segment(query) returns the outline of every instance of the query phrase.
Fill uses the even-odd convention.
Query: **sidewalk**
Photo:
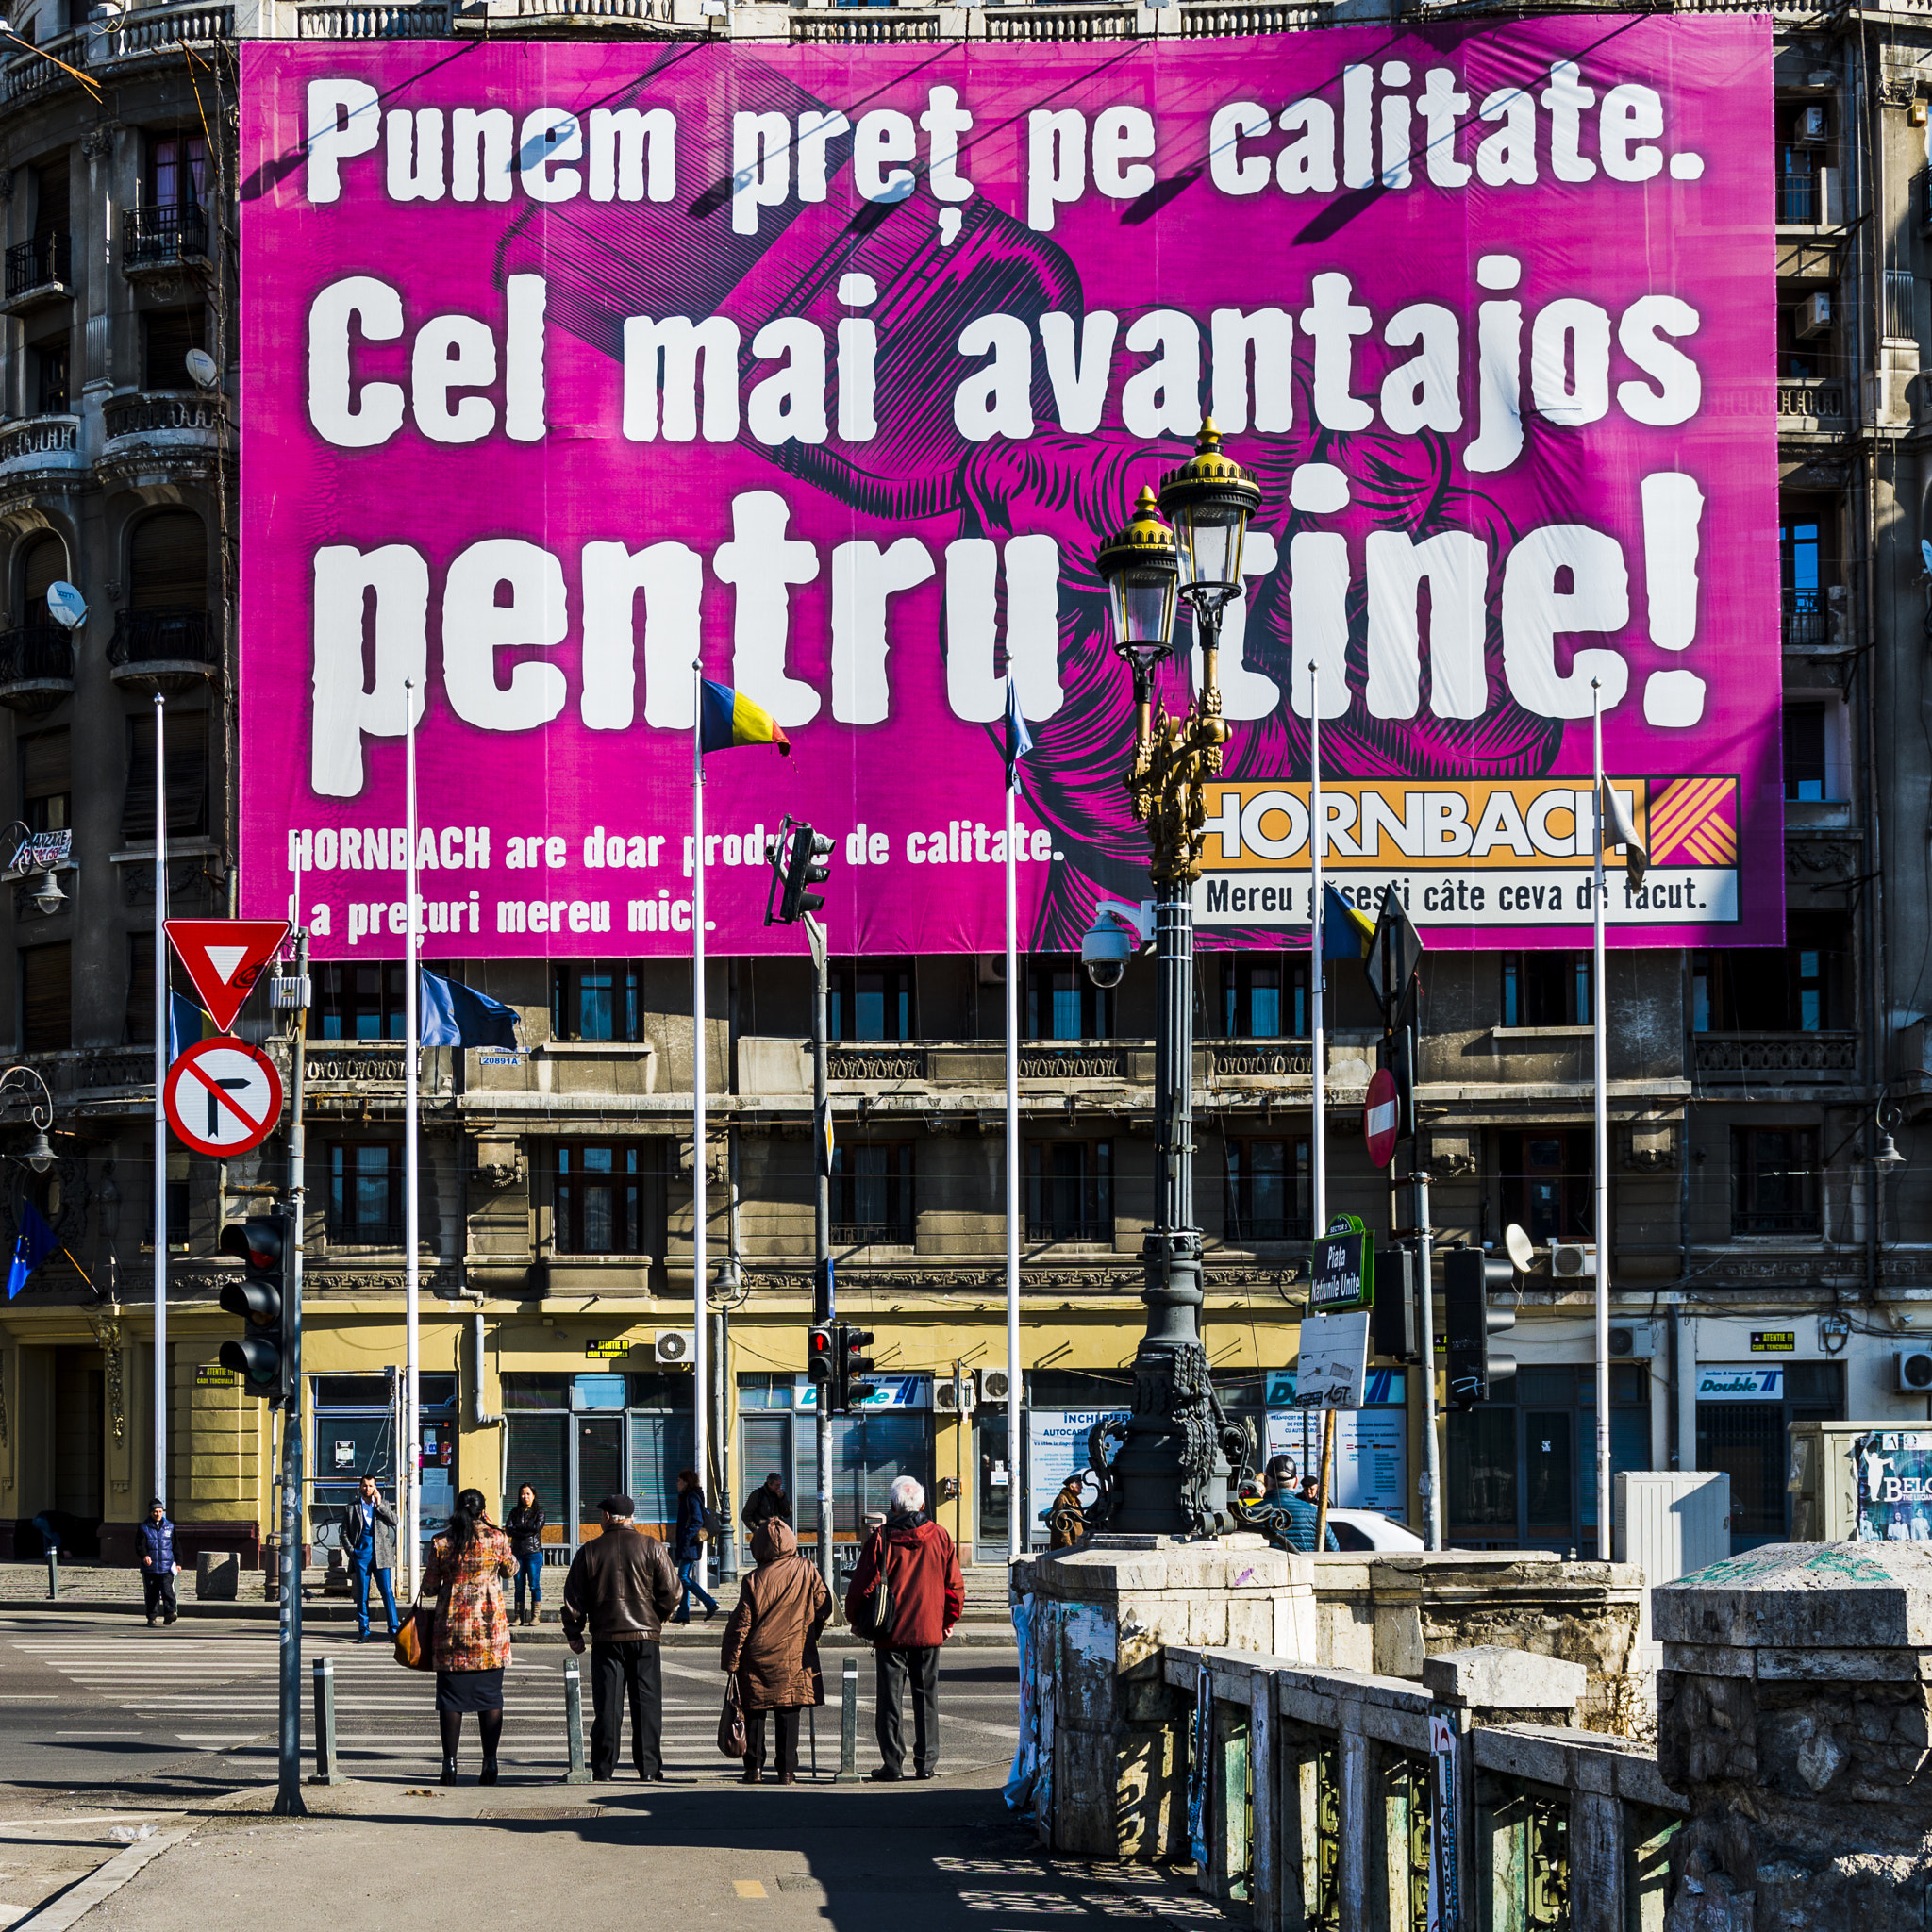
[[[426,1787],[365,1784],[309,1790],[310,1817],[287,1821],[267,1816],[272,1791],[247,1790],[211,1809],[165,1820],[170,1842],[86,1916],[87,1932],[197,1932],[274,1911],[290,1926],[351,1924],[360,1932],[409,1932],[482,1919],[515,1924],[568,1924],[583,1932],[632,1932],[640,1923],[721,1924],[738,1932],[991,1932],[1022,1921],[1128,1917],[1191,1932],[1223,1914],[1194,1892],[1191,1872],[1047,1857],[1006,1811],[996,1770],[927,1784],[743,1788],[730,1769],[713,1786],[644,1788],[637,1784]]]

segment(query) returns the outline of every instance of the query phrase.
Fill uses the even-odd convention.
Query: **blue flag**
[[[1019,760],[1030,755],[1035,747],[1020,707],[1016,683],[1009,674],[1007,682],[1007,697],[1005,720],[1005,756],[1008,786],[1010,790],[1018,785],[1017,767]]]
[[[169,997],[167,1055],[171,1064],[178,1058],[187,1045],[198,1042],[205,1037],[204,1013],[192,1001],[170,989]]]
[[[423,1046],[498,1047],[516,1048],[516,1010],[460,983],[420,969],[420,1039]]]
[[[19,1233],[9,1270],[7,1292],[9,1300],[17,1296],[40,1264],[59,1245],[53,1231],[30,1200],[23,1204]]]
[[[1321,957],[1324,960],[1348,958],[1364,959],[1368,958],[1376,929],[1374,922],[1343,900],[1334,887],[1324,882]]]

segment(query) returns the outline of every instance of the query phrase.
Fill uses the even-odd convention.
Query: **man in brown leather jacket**
[[[570,1568],[562,1597],[561,1624],[571,1649],[581,1656],[589,1631],[594,1712],[590,1753],[593,1781],[613,1778],[626,1695],[629,1703],[634,1764],[644,1782],[662,1782],[662,1682],[659,1637],[662,1620],[679,1601],[680,1585],[663,1544],[633,1527],[634,1503],[629,1495],[613,1494],[602,1500],[603,1534],[582,1544]]]

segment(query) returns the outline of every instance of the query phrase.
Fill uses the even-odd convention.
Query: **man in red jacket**
[[[938,1767],[938,1670],[940,1648],[950,1637],[963,1610],[963,1584],[956,1545],[944,1529],[925,1516],[925,1493],[917,1479],[904,1474],[890,1487],[888,1522],[870,1538],[855,1571],[846,1600],[846,1620],[856,1623],[855,1609],[875,1594],[882,1571],[888,1581],[891,1624],[874,1638],[876,1674],[875,1729],[883,1762],[872,1781],[897,1781],[904,1775],[904,1709],[908,1684],[913,1696],[915,1773],[921,1780],[935,1777]]]

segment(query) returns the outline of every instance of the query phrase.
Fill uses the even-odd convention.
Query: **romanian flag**
[[[1324,883],[1320,957],[1324,960],[1352,958],[1367,959],[1376,932],[1376,923],[1343,900],[1333,887]]]
[[[744,745],[774,743],[782,756],[790,756],[791,748],[787,735],[769,713],[732,688],[708,680],[701,681],[700,752],[705,753]]]

